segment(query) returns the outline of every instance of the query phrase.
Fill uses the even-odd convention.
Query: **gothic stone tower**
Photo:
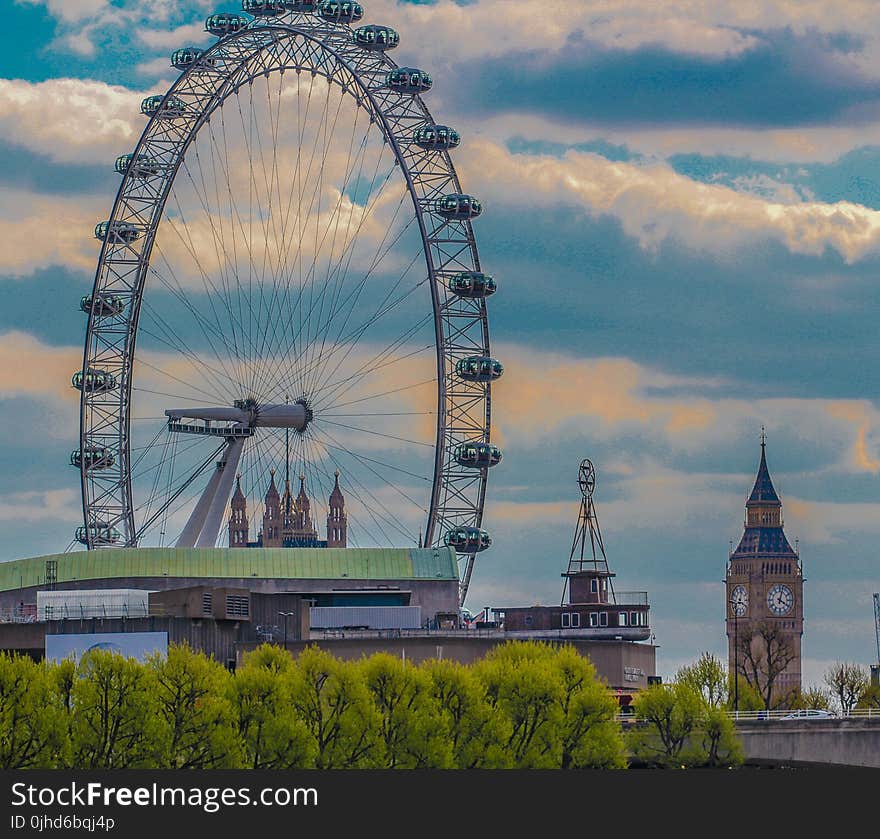
[[[282,525],[281,500],[275,482],[275,470],[272,468],[270,483],[264,502],[263,528],[262,533],[262,547],[282,547]]]
[[[231,513],[229,521],[229,546],[235,548],[244,548],[248,547],[249,527],[246,505],[246,500],[241,488],[241,476],[237,475],[236,489],[231,500]]]
[[[339,486],[339,470],[335,471],[335,486],[329,498],[329,510],[327,520],[327,546],[332,547],[346,548],[347,544],[347,516],[345,512],[345,500]]]
[[[772,681],[771,704],[779,702],[801,687],[801,639],[803,632],[803,577],[798,553],[790,546],[783,529],[782,504],[773,486],[766,461],[766,439],[762,432],[760,463],[754,487],[746,503],[744,533],[738,546],[729,557],[726,580],[726,629],[728,640],[730,673],[738,669],[740,682],[745,678],[762,690],[769,675]]]

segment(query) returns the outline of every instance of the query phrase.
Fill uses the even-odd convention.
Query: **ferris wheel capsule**
[[[314,13],[320,0],[286,0],[283,4],[286,10],[297,13]]]
[[[450,150],[459,146],[461,142],[461,138],[458,132],[448,126],[431,124],[418,128],[413,134],[413,142],[421,148],[427,151],[441,151]]]
[[[410,95],[420,94],[429,91],[433,85],[433,78],[427,73],[417,68],[398,67],[386,74],[386,84],[389,88],[398,93]]]
[[[356,29],[353,34],[354,42],[363,49],[378,52],[383,52],[398,47],[400,40],[400,36],[395,30],[387,26],[375,25],[368,25]]]
[[[472,468],[490,468],[500,463],[503,457],[501,450],[496,446],[482,442],[480,443],[464,443],[456,447],[455,458],[459,465]]]
[[[100,317],[107,317],[120,314],[124,310],[125,306],[124,301],[115,295],[105,294],[99,294],[95,299],[94,306],[92,294],[81,297],[80,307],[83,312],[89,314],[94,310],[95,314]]]
[[[436,201],[435,208],[437,213],[450,220],[471,220],[482,214],[482,203],[473,196],[465,194],[447,194]]]
[[[460,360],[455,364],[456,373],[463,381],[484,383],[494,381],[500,378],[503,373],[503,365],[496,359],[484,356],[471,356]]]
[[[110,545],[118,543],[122,537],[118,530],[105,523],[97,523],[91,525],[87,528],[82,526],[78,528],[75,533],[75,537],[78,542],[87,545],[91,543],[93,545]]]
[[[444,540],[446,545],[455,549],[457,553],[468,554],[484,551],[491,546],[492,540],[489,534],[484,530],[474,527],[458,527],[446,532]]]
[[[448,280],[448,287],[450,291],[460,297],[474,299],[482,299],[495,293],[497,285],[493,277],[481,272],[458,272]]]
[[[317,14],[325,20],[332,22],[349,23],[357,21],[363,17],[364,11],[363,7],[358,3],[351,0],[324,0],[316,6]]]
[[[82,371],[77,371],[73,376],[71,380],[73,387],[83,392],[90,393],[105,393],[116,389],[117,385],[116,377],[111,373],[106,371],[89,368],[84,376]]]
[[[115,464],[115,456],[110,449],[103,447],[88,447],[82,450],[76,450],[70,453],[70,464],[78,469],[84,467],[88,470],[98,470],[110,468]]]
[[[155,176],[161,172],[161,167],[157,160],[141,155],[135,155],[130,153],[118,157],[115,162],[114,168],[117,173],[123,176],[127,174],[136,178],[145,178]]]
[[[178,98],[173,96],[166,101],[164,95],[159,94],[146,97],[141,104],[141,113],[147,116],[154,117],[161,119],[174,119],[183,116],[186,112],[186,106],[184,102]]]
[[[215,64],[214,58],[204,58],[206,51],[190,46],[179,49],[172,53],[171,60],[171,65],[177,69],[185,70],[195,65],[203,65],[207,68],[212,68]]]
[[[279,0],[242,0],[242,11],[257,17],[277,17],[283,15],[286,11],[285,4]]]
[[[248,19],[241,15],[232,13],[219,13],[210,16],[206,19],[205,26],[205,30],[214,35],[221,38],[231,34],[235,34],[245,28],[249,23]]]
[[[94,231],[94,237],[100,241],[106,241],[112,244],[129,244],[140,238],[140,231],[133,225],[127,222],[115,221],[102,221],[97,224]]]

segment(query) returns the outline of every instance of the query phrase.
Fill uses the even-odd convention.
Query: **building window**
[[[570,627],[571,623],[571,617],[570,613],[561,613],[561,627],[566,628]]]
[[[600,612],[599,617],[600,627],[608,627],[608,612]]]
[[[627,613],[622,611],[619,615],[619,626],[623,627],[627,627]]]
[[[580,627],[580,613],[571,613],[571,625],[574,629]]]
[[[594,593],[598,593],[598,579],[596,578],[592,578],[591,581],[591,592]]]
[[[203,615],[208,616],[212,615],[213,611],[213,596],[212,592],[203,592],[202,599],[202,611]]]
[[[597,627],[599,624],[599,616],[597,612],[589,612],[589,622],[591,627]]]

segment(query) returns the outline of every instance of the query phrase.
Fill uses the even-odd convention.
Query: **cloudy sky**
[[[493,392],[496,440],[504,447],[504,463],[492,472],[485,522],[496,544],[478,559],[468,606],[557,601],[577,513],[577,464],[586,456],[598,465],[597,510],[619,589],[650,591],[661,674],[707,650],[725,651],[723,578],[729,545],[741,535],[743,507],[757,467],[761,426],[767,427],[769,467],[784,503],[787,536],[799,540],[805,575],[805,681],[816,683],[827,664],[838,658],[868,663],[875,654],[870,592],[880,589],[880,373],[877,319],[880,291],[880,24],[874,2],[683,0],[407,2],[369,0],[365,21],[391,24],[402,34],[395,60],[428,69],[436,78],[428,107],[465,138],[454,159],[465,188],[483,199],[487,211],[475,224],[482,261],[501,286],[490,302],[494,354],[505,362],[505,376]],[[167,57],[176,46],[210,44],[202,21],[216,6],[208,1],[7,0],[0,64],[0,359],[4,416],[16,443],[4,449],[0,474],[0,560],[64,550],[79,519],[78,474],[65,463],[77,437],[77,401],[68,379],[80,363],[84,323],[77,301],[90,287],[98,248],[90,230],[107,212],[119,183],[111,162],[133,147],[145,123],[137,111],[142,96],[163,90],[176,78]]]

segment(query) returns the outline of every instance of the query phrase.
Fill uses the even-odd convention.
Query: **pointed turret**
[[[766,435],[762,430],[761,443],[761,453],[760,462],[754,486],[746,504],[747,507],[761,505],[777,505],[781,507],[781,503],[772,482],[766,460]]]
[[[282,527],[281,504],[280,498],[275,481],[275,471],[273,467],[270,471],[270,484],[267,490],[264,503],[265,509],[263,519],[262,547],[280,547],[282,543],[281,531]]]
[[[249,535],[249,524],[247,514],[247,502],[241,487],[241,475],[239,474],[236,481],[236,488],[231,500],[231,513],[229,521],[229,547],[236,548],[242,548],[247,547]]]
[[[769,471],[766,454],[766,436],[762,429],[760,461],[754,485],[745,506],[744,534],[734,554],[771,553],[775,555],[783,555],[796,556],[786,538],[783,530],[782,503],[774,487]]]
[[[339,471],[335,470],[335,484],[330,496],[328,505],[329,509],[327,521],[327,547],[338,547],[345,548],[347,544],[347,516],[345,512],[345,498],[339,486]]]

